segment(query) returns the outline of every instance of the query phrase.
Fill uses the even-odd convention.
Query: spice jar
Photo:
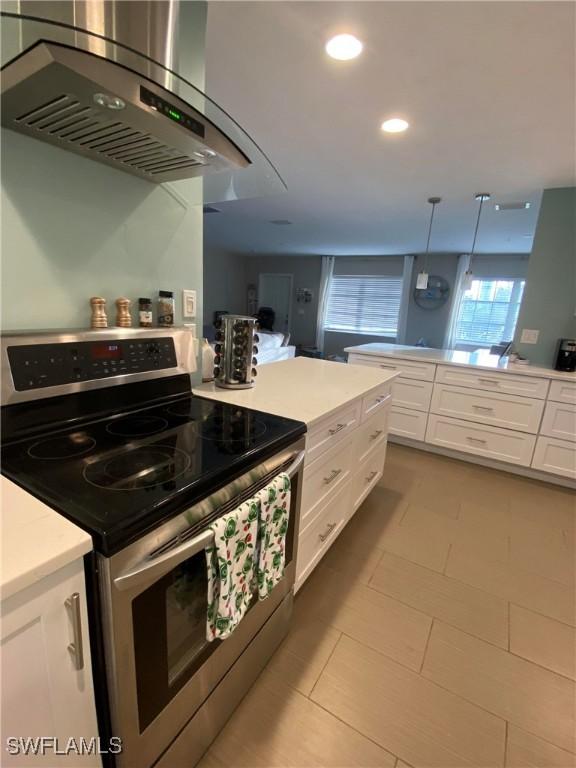
[[[173,292],[169,291],[159,291],[158,308],[158,326],[172,326],[174,323],[174,317],[175,305]]]
[[[153,322],[152,305],[152,300],[149,298],[139,298],[139,327],[152,327]]]

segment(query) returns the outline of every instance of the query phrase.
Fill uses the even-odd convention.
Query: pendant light
[[[417,289],[426,289],[428,286],[428,276],[429,278],[428,263],[430,242],[434,216],[436,205],[441,202],[441,197],[429,197],[428,201],[432,206],[431,216],[430,218],[427,242],[423,268],[419,273],[417,277],[416,286]]]
[[[479,204],[477,219],[474,233],[472,246],[470,254],[470,259],[468,268],[464,275],[463,288],[464,290],[468,290],[471,286],[473,276],[472,263],[474,255],[482,209],[484,203],[490,199],[490,193],[476,193],[475,199]]]

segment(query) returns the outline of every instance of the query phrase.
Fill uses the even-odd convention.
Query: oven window
[[[171,687],[193,662],[206,645],[206,566],[203,554],[202,558],[196,557],[184,562],[172,572],[172,579],[165,592],[166,618],[167,666],[168,683]]]

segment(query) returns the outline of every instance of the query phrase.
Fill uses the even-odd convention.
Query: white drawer
[[[406,409],[398,408],[393,404],[390,411],[389,426],[389,433],[419,441],[424,441],[425,437],[428,414],[421,411],[413,411]]]
[[[306,444],[307,452],[307,463],[309,464],[324,452],[343,439],[356,427],[360,419],[361,400],[350,405],[323,420],[312,428],[307,434]]]
[[[353,510],[355,511],[382,477],[385,459],[386,449],[386,445],[384,445],[367,459],[358,469],[351,481],[352,505]]]
[[[310,466],[306,465],[304,469],[302,493],[300,530],[303,531],[308,524],[310,524],[327,498],[334,495],[348,479],[352,470],[354,435],[349,435],[348,439],[339,443],[325,453],[315,462]]]
[[[567,477],[576,479],[576,443],[545,436],[539,436],[537,442],[532,463],[533,468]]]
[[[548,380],[546,379],[508,373],[474,370],[461,367],[438,365],[436,373],[436,382],[457,386],[468,387],[507,394],[512,394],[539,399],[545,399],[548,388]]]
[[[341,493],[337,495],[333,501],[329,501],[309,527],[299,535],[296,565],[296,579],[295,592],[299,589],[310,574],[321,558],[330,547],[341,531],[349,517],[350,507],[350,484],[347,484]]]
[[[436,414],[465,419],[484,424],[488,424],[504,428],[518,430],[537,434],[545,404],[543,400],[528,398],[519,398],[514,395],[496,393],[487,393],[486,391],[435,384],[432,398],[431,411]]]
[[[422,380],[433,381],[434,379],[436,365],[433,363],[404,360],[397,357],[383,357],[353,353],[349,355],[348,362],[352,364],[369,366],[397,372],[404,378],[411,378]]]
[[[452,418],[430,414],[428,420],[426,442],[444,447],[448,449],[470,453],[505,462],[526,466],[530,465],[536,440],[535,436],[525,433],[502,429],[491,426],[481,425]]]
[[[364,421],[371,417],[378,409],[382,408],[387,404],[389,404],[391,397],[391,382],[388,382],[364,397],[362,401],[362,410],[361,421]]]
[[[576,382],[555,380],[550,383],[550,389],[548,399],[554,401],[576,404]]]
[[[354,447],[354,464],[361,463],[368,457],[369,453],[387,439],[388,421],[390,409],[389,406],[379,410],[367,421],[360,426],[356,431]]]
[[[576,441],[576,405],[566,403],[554,402],[547,402],[542,425],[540,430],[541,434],[566,440]]]
[[[392,384],[392,401],[394,405],[399,407],[428,412],[430,405],[432,395],[433,385],[431,382],[405,378],[402,377],[395,380]]]

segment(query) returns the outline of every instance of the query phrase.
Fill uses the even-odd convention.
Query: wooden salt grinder
[[[91,320],[91,328],[108,328],[108,323],[106,313],[106,299],[97,296],[90,299],[91,311],[92,311]]]
[[[131,300],[125,297],[121,297],[116,300],[117,313],[116,314],[116,327],[132,327],[132,320],[130,310]]]

